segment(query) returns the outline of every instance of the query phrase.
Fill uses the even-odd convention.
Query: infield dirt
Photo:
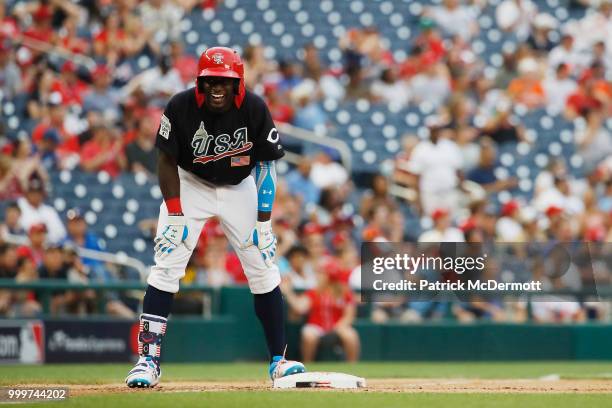
[[[570,380],[566,379],[554,380],[519,379],[402,379],[395,378],[391,379],[375,379],[367,380],[367,387],[363,389],[351,390],[344,390],[348,392],[377,392],[434,393],[582,393],[612,393],[612,380]],[[173,382],[164,382],[152,389],[131,389],[121,383],[80,385],[70,384],[65,385],[59,384],[54,385],[69,388],[71,396],[114,393],[143,392],[155,393],[188,392],[245,391],[261,391],[265,390],[280,391],[272,389],[270,381],[195,381]],[[289,392],[310,392],[327,391],[323,389],[298,389]],[[44,384],[46,388],[52,384]]]

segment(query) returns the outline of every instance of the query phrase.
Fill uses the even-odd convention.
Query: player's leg
[[[206,219],[213,215],[207,210],[213,207],[214,190],[198,184],[185,175],[181,173],[181,197],[183,211],[187,219],[188,236],[185,245],[181,245],[165,257],[161,258],[156,255],[154,259],[155,263],[147,279],[148,285],[143,302],[143,312],[140,318],[140,328],[138,336],[139,361],[127,376],[126,383],[131,387],[152,387],[157,384],[161,375],[160,362],[162,340],[166,330],[167,319],[171,309],[174,295],[179,290],[179,282],[185,273],[185,269],[193,251],[186,248],[195,248],[202,228]],[[166,225],[168,214],[165,204],[161,203],[158,224],[158,232]]]
[[[358,360],[360,348],[360,344],[359,337],[357,331],[353,327],[349,326],[342,326],[334,329],[336,333],[340,339],[346,356],[347,361],[351,362],[355,362]]]
[[[312,362],[315,358],[320,339],[323,334],[323,330],[318,326],[311,324],[306,324],[302,327],[301,334],[301,346],[302,358],[305,363]]]
[[[303,365],[298,362],[288,362],[284,359],[285,339],[285,324],[283,300],[279,285],[280,281],[280,274],[277,266],[267,267],[259,250],[254,246],[242,249],[242,244],[254,227],[257,219],[257,193],[255,183],[252,177],[248,177],[238,185],[218,188],[219,206],[219,216],[223,230],[238,256],[246,275],[250,289],[254,296],[254,305],[256,314],[262,325],[271,358],[270,375],[274,377],[304,371]]]

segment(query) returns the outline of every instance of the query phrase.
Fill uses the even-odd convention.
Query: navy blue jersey
[[[257,95],[247,91],[241,107],[237,108],[233,103],[229,111],[222,113],[212,113],[205,106],[199,107],[196,100],[194,87],[173,96],[167,105],[161,120],[156,139],[156,147],[176,159],[178,166],[213,184],[220,185],[228,184],[236,185],[249,175],[256,162],[277,160],[285,154],[277,130],[265,102]]]

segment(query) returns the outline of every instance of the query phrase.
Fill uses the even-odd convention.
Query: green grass
[[[485,408],[483,407],[510,408],[550,407],[561,408],[612,407],[612,397],[608,394],[426,394],[380,393],[316,392],[266,392],[262,391],[252,392],[234,392],[188,393],[137,393],[117,395],[96,395],[73,398],[57,403],[46,403],[45,406],[55,406],[118,407],[124,406],[141,407],[179,407],[190,406],[222,408],[227,407],[269,408],[273,407],[364,408],[376,407],[383,408],[405,408],[416,407],[421,408],[456,407]]]
[[[396,363],[365,362],[356,364],[336,363],[317,363],[308,365],[309,371],[336,371],[349,373],[370,378],[536,378],[557,373],[563,378],[612,378],[612,363],[608,362],[458,362],[449,363],[445,362],[408,362]],[[41,366],[0,365],[0,385],[11,385],[33,383],[100,384],[104,383],[121,382],[131,367],[129,364],[49,364]],[[267,366],[262,363],[224,363],[222,364],[163,364],[164,380],[168,381],[205,380],[243,380],[266,379]]]
[[[612,407],[612,394],[556,394],[552,393],[534,394],[465,394],[378,392],[339,392],[326,390],[301,392],[289,391],[248,391],[180,392],[164,393],[146,390],[132,393],[114,394],[102,394],[71,397],[66,401],[44,405],[51,406],[117,407],[128,406],[164,407],[171,406],[177,408],[185,406],[266,408],[286,406],[297,407],[337,408],[344,407],[357,408],[374,406],[379,408],[406,407],[513,407],[553,407],[558,408],[583,407]],[[542,362],[424,363],[420,362],[390,363],[365,362],[356,364],[332,363],[308,364],[309,371],[340,371],[371,378],[536,378],[556,373],[563,378],[612,378],[612,364],[608,362]],[[24,385],[38,383],[86,384],[120,383],[129,369],[130,364],[86,364],[70,365],[50,364],[41,366],[0,366],[0,385]],[[266,365],[261,363],[230,363],[224,364],[165,364],[163,381],[232,380],[262,380],[266,378]]]

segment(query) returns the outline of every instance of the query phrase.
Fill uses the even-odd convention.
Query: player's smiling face
[[[205,77],[202,81],[203,85],[203,89],[205,96],[205,102],[208,109],[215,112],[224,112],[230,109],[234,96],[234,83],[235,79],[222,77]]]

